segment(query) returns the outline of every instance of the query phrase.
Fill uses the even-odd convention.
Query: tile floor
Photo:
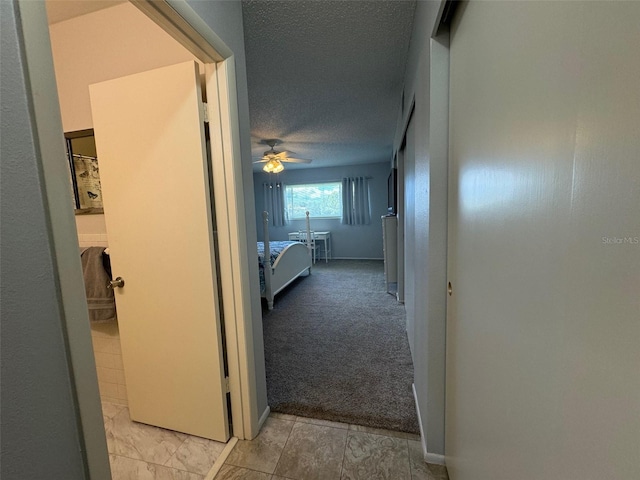
[[[280,414],[271,414],[259,434],[253,441],[238,441],[216,476],[214,480],[405,480],[448,480],[446,467],[424,463],[420,442],[416,435]],[[225,444],[130,421],[127,407],[103,402],[103,413],[113,480],[203,480],[225,448]]]
[[[449,480],[445,467],[424,463],[419,436],[415,435],[288,415],[272,414],[265,423],[258,437],[251,441],[238,441],[214,480],[377,480]]]
[[[226,444],[130,421],[128,407],[103,401],[102,408],[113,480],[203,480],[223,450]]]

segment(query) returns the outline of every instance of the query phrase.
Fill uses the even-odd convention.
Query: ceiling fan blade
[[[279,159],[283,162],[296,163],[298,163],[307,164],[312,162],[313,161],[309,159],[305,159],[286,157],[288,158],[283,158]]]
[[[308,164],[312,162],[312,160],[299,158],[289,157],[289,155],[296,155],[295,152],[287,151],[278,151],[274,149],[275,145],[282,143],[278,140],[265,140],[260,143],[268,144],[271,148],[271,150],[264,151],[264,155],[261,159],[252,161],[254,164],[259,163],[268,163],[274,160],[278,162],[283,162],[303,164]]]

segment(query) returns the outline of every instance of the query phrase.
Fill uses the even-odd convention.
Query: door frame
[[[184,0],[129,0],[137,7],[205,64],[208,93],[208,109],[212,142],[213,183],[215,194],[215,209],[219,232],[220,266],[226,337],[233,430],[232,434],[240,439],[256,437],[260,427],[260,420],[257,415],[257,398],[252,335],[249,260],[242,252],[247,252],[246,220],[242,182],[242,164],[234,53]],[[17,0],[22,38],[24,42],[23,59],[33,98],[34,127],[37,132],[36,142],[44,174],[41,180],[47,201],[44,207],[51,220],[50,228],[53,242],[52,261],[57,272],[59,293],[65,322],[67,352],[74,389],[79,430],[87,476],[91,478],[109,478],[109,467],[86,302],[77,292],[84,289],[77,244],[77,233],[72,206],[69,202],[69,190],[63,130],[53,64],[45,3],[28,0]]]
[[[402,134],[400,137],[400,145],[395,152],[396,156],[397,178],[397,209],[398,227],[397,232],[398,250],[397,258],[398,270],[398,282],[396,299],[399,303],[404,305],[405,301],[404,295],[405,289],[405,249],[406,245],[405,232],[405,219],[406,215],[405,202],[405,165],[406,143],[406,136],[409,124],[413,117],[415,109],[415,94],[414,92],[409,103],[408,113],[402,124]]]

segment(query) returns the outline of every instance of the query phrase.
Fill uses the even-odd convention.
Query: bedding
[[[259,260],[259,277],[261,292],[261,297],[266,299],[269,311],[274,308],[274,297],[285,288],[303,274],[311,275],[312,258],[311,253],[307,246],[302,243],[294,241],[281,241],[269,242],[269,229],[268,212],[264,211],[262,215],[263,219],[263,225],[264,243],[258,241],[257,245]],[[307,212],[307,235],[310,235],[309,212]],[[268,261],[269,265],[265,259],[265,250],[269,250],[270,256]]]
[[[273,266],[277,258],[284,249],[290,245],[300,243],[292,241],[269,241],[270,253],[270,265]],[[259,263],[259,267],[260,289],[262,295],[265,291],[264,262],[264,257],[265,255],[263,242],[257,242],[258,257]]]

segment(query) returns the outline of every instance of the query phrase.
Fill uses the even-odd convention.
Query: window
[[[306,218],[306,211],[310,211],[310,217],[315,218],[340,218],[342,215],[342,196],[341,189],[342,187],[340,182],[321,183],[292,185],[285,185],[285,206],[287,214],[289,220],[303,219]]]

